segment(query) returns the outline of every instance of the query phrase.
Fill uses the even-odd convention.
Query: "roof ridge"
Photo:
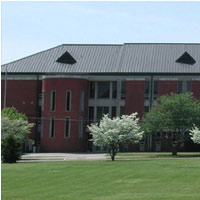
[[[97,44],[93,43],[90,43],[92,44],[64,44],[62,45],[69,46],[73,46],[71,45],[76,46],[122,46],[125,44],[101,44],[95,43]]]
[[[140,45],[145,44],[143,45],[152,44],[164,44],[167,45],[165,44],[174,45],[189,45],[187,44],[192,45],[200,45],[200,43],[167,43],[169,42],[163,43],[165,42],[161,43],[154,43],[156,42],[152,43],[147,43],[143,42],[145,43],[124,43],[124,45],[128,45],[132,44],[130,45],[138,44],[142,44]]]
[[[5,66],[12,63],[25,59],[36,55],[50,50],[63,46],[63,44],[62,44],[54,47],[52,47],[51,48],[38,52],[31,55],[27,56],[24,57],[8,63],[6,63],[0,66]]]

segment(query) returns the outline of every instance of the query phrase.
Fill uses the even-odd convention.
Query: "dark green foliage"
[[[22,153],[22,144],[20,140],[18,139],[13,135],[8,135],[4,140],[3,142],[2,140],[2,161],[5,163],[15,163],[16,161],[16,160],[20,159],[20,157]]]
[[[158,105],[152,108],[149,113],[146,113],[142,120],[142,125],[141,123],[142,128],[146,134],[153,134],[157,132],[162,132],[164,131],[169,133],[173,133],[172,145],[172,149],[176,156],[176,150],[178,145],[182,143],[189,138],[188,131],[195,125],[200,126],[200,101],[199,101],[193,97],[192,93],[186,93],[182,94],[174,94],[158,97]]]

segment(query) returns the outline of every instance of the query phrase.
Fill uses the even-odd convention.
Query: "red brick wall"
[[[145,82],[143,81],[139,81],[135,80],[137,81],[126,81],[126,89],[125,106],[125,113],[129,115],[135,112],[137,112],[139,117],[141,117],[143,116],[144,108],[144,86]]]
[[[29,119],[29,121],[35,123],[35,120],[33,119],[34,117],[35,119],[37,110],[36,111],[37,103],[37,80],[8,80],[7,83],[7,95],[6,106],[9,107],[14,106],[18,111],[26,114]],[[5,88],[4,80],[2,80],[1,83],[1,108],[3,108],[4,102],[4,86]],[[32,131],[31,138],[34,139],[35,137],[35,128],[33,128]]]
[[[160,96],[172,93],[177,93],[177,83],[178,83],[177,81],[169,80],[168,81],[160,80],[158,83],[158,96]]]
[[[200,81],[192,81],[192,91],[194,95],[194,97],[200,100]]]
[[[55,79],[43,79],[42,86],[44,94],[44,111],[42,112],[43,124],[43,136],[41,139],[41,151],[46,152],[77,152],[86,151],[87,138],[85,133],[85,129],[83,129],[83,138],[79,138],[79,123],[80,117],[83,117],[83,121],[87,119],[88,102],[88,81],[83,79],[64,78]],[[71,121],[70,134],[70,138],[64,138],[64,132],[65,118],[70,116]],[[54,112],[50,112],[50,96],[51,90],[56,90],[56,109]],[[66,90],[71,90],[71,112],[65,112],[66,100]],[[49,138],[49,125],[50,127],[49,121],[51,117],[55,118],[55,134],[54,138]],[[85,103],[84,108],[84,112],[80,112],[80,99],[81,91],[84,91],[84,98],[85,96],[84,103]]]

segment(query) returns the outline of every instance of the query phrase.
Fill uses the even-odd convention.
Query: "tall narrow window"
[[[178,81],[178,85],[177,92],[179,94],[183,92],[182,88],[183,90],[183,81]]]
[[[89,91],[89,97],[91,98],[95,98],[95,82],[90,82]]]
[[[108,81],[104,81],[106,82],[98,82],[98,92],[97,97],[100,98],[109,98],[110,94],[110,82]]]
[[[145,99],[149,99],[150,93],[150,81],[148,80],[145,81],[144,91],[144,95]]]
[[[71,111],[71,91],[66,91],[66,111],[69,111],[67,112]]]
[[[84,110],[84,92],[82,91],[80,95],[80,111],[83,112]]]
[[[153,85],[153,98],[156,99],[158,94],[158,80],[154,80]]]
[[[97,107],[97,121],[100,121],[102,118],[104,114],[109,114],[109,107],[107,106],[103,107]]]
[[[113,81],[112,84],[112,98],[117,98],[117,81]]]
[[[51,91],[51,95],[50,100],[51,100],[50,105],[50,109],[51,111],[55,111],[56,97],[56,91]]]
[[[121,99],[125,99],[125,81],[122,81],[121,84]]]
[[[111,117],[114,118],[112,117],[116,117],[116,107],[114,106],[113,105],[112,110]]]
[[[51,138],[55,137],[54,136],[55,128],[55,122],[54,118],[50,118],[50,127],[49,131],[50,129],[49,136]]]
[[[125,113],[125,107],[124,106],[120,106],[120,115],[124,115]]]
[[[94,122],[94,107],[89,107],[89,117],[88,115],[89,120],[89,124]]]
[[[192,88],[192,83],[189,79],[187,82],[186,90],[187,92],[191,92]]]
[[[83,136],[83,118],[80,118],[79,125],[79,138],[82,138]]]
[[[70,136],[70,118],[67,117],[65,120],[65,135],[64,133],[65,138],[69,138]]]

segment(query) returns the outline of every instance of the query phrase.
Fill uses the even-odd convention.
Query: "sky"
[[[51,2],[22,2],[6,1],[1,4],[2,13],[1,16],[1,60],[2,64],[10,62],[53,47],[63,44],[112,44],[135,43],[200,43],[200,2],[139,2],[135,1],[131,2],[82,2]]]

